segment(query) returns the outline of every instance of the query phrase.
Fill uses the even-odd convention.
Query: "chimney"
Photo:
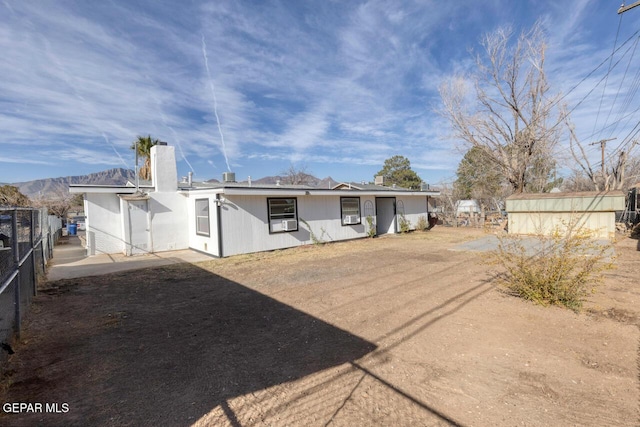
[[[192,185],[193,172],[191,171],[189,171],[188,174],[188,184],[190,188]]]
[[[166,142],[161,142],[151,148],[150,155],[152,174],[152,184],[156,192],[173,192],[177,191],[178,177],[175,156],[175,147],[168,146]]]

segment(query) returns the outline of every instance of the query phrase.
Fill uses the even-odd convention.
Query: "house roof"
[[[285,195],[289,196],[314,195],[335,195],[352,193],[354,195],[374,195],[382,193],[389,196],[405,195],[416,196],[438,196],[440,191],[420,191],[397,187],[387,187],[371,184],[342,183],[332,188],[325,189],[306,185],[268,184],[251,184],[244,182],[192,182],[191,185],[183,182],[178,182],[178,191],[186,194],[191,192],[210,191],[217,193],[233,195],[273,195],[280,196]],[[72,184],[68,190],[72,193],[98,193],[133,194],[137,189],[129,185],[120,186],[80,185]],[[153,187],[140,185],[141,190],[153,191]]]
[[[337,190],[355,189],[356,190],[391,191],[408,191],[406,192],[417,191],[401,187],[392,187],[384,186],[368,183],[360,183],[351,182],[347,183],[340,183],[334,186],[332,189]]]

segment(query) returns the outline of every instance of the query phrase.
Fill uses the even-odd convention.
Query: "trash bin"
[[[69,224],[67,225],[68,235],[76,235],[77,233],[77,224]]]

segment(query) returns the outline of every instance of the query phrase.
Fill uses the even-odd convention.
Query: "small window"
[[[267,198],[268,203],[269,233],[296,231],[298,230],[297,211],[297,198]]]
[[[352,225],[361,223],[360,210],[360,197],[341,197],[341,213],[342,225]]]
[[[196,224],[196,235],[210,236],[209,199],[196,199],[195,202]]]

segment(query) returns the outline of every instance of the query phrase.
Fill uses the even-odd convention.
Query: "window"
[[[341,213],[342,225],[352,225],[361,223],[360,210],[360,197],[341,197]]]
[[[297,198],[267,198],[268,204],[269,228],[269,232],[272,233],[294,231],[298,231],[297,212]]]
[[[196,224],[196,235],[210,236],[209,206],[209,199],[196,199],[195,202]]]
[[[374,217],[375,215],[373,203],[371,200],[366,200],[364,204],[364,216],[367,217],[369,216]]]

